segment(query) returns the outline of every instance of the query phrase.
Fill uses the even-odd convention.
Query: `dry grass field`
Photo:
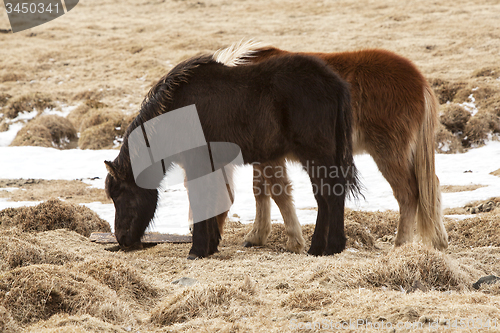
[[[228,224],[218,253],[208,259],[186,261],[189,244],[165,244],[130,252],[108,252],[107,246],[91,243],[87,238],[90,232],[110,228],[91,211],[76,204],[106,199],[103,191],[92,189],[78,181],[0,180],[0,187],[18,187],[27,191],[0,192],[0,196],[16,201],[31,200],[46,201],[38,207],[0,211],[0,332],[253,332],[320,331],[311,324],[338,325],[325,331],[481,331],[489,319],[490,331],[500,331],[500,283],[473,289],[472,284],[485,275],[500,275],[500,207],[460,220],[445,218],[451,246],[442,254],[416,243],[393,249],[392,245],[398,214],[390,211],[373,213],[350,211],[345,214],[349,248],[334,257],[312,257],[284,252],[283,225],[274,225],[268,246],[249,249],[240,246],[250,226],[233,221]],[[250,38],[291,51],[317,51],[332,52],[368,48],[386,48],[411,59],[431,82],[442,105],[436,149],[441,152],[462,152],[500,134],[500,3],[496,0],[390,1],[208,0],[82,1],[67,14],[44,25],[17,34],[0,32],[0,132],[5,130],[21,112],[48,109],[69,111],[67,118],[38,114],[17,135],[13,144],[67,148],[98,149],[115,147],[149,88],[180,60]],[[10,28],[5,10],[0,0],[0,31]],[[194,286],[184,286],[172,282],[185,276],[197,280]],[[467,206],[449,209],[446,214],[467,214]],[[467,191],[470,187],[447,187],[445,192]],[[303,226],[305,238],[309,240],[314,226]],[[467,110],[472,102],[478,110],[474,116]],[[366,323],[356,328],[356,320]],[[67,202],[48,200],[59,197]]]

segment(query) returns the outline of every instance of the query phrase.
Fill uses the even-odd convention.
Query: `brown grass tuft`
[[[101,319],[93,317],[88,314],[71,316],[63,313],[59,313],[54,315],[45,321],[40,321],[26,329],[26,333],[85,333],[89,332],[110,333],[122,333],[127,331],[126,329],[131,326],[122,327],[124,325],[116,325],[106,322]]]
[[[371,235],[376,239],[381,238],[386,235],[393,236],[395,235],[399,218],[399,214],[393,211],[379,212],[356,211],[349,209],[345,209],[345,217],[346,221],[353,221],[368,229]]]
[[[391,250],[388,255],[381,258],[372,266],[368,270],[367,274],[362,277],[368,284],[377,287],[385,286],[389,288],[398,290],[401,287],[408,291],[412,287],[415,281],[418,281],[429,289],[445,290],[452,289],[460,289],[465,288],[467,281],[466,277],[455,262],[446,255],[433,249],[427,248],[415,243],[410,243]]]
[[[109,106],[108,105],[99,101],[100,100],[89,98],[91,99],[87,99],[85,102],[86,105],[93,109],[105,108]]]
[[[89,90],[84,90],[86,91],[81,91],[77,93],[73,96],[73,100],[99,100],[103,97],[103,93],[101,91]]]
[[[361,224],[354,222],[349,222],[345,224],[345,231],[347,239],[346,248],[352,248],[369,250],[373,250],[375,246],[375,242],[374,238],[367,227],[361,225]]]
[[[60,198],[65,200],[65,202],[82,203],[88,203],[98,201],[104,203],[113,203],[106,195],[104,189],[95,188],[79,180],[56,180],[34,179],[0,179],[0,188],[11,187],[13,191],[0,191],[0,198],[7,198],[11,201],[43,201],[49,198]]]
[[[459,132],[463,132],[467,123],[471,117],[471,114],[461,106],[457,104],[446,104],[441,107],[440,123],[445,126],[447,130],[455,134],[455,133]]]
[[[70,120],[73,123],[78,131],[80,131],[80,127],[82,120],[91,109],[87,104],[83,103],[70,112],[66,119]]]
[[[89,112],[86,113],[80,123],[79,130],[82,132],[89,128],[105,123],[110,122],[116,127],[120,127],[123,120],[123,116],[121,112],[112,109],[106,108],[93,109],[91,108]]]
[[[108,258],[106,259],[92,259],[79,264],[74,269],[88,275],[117,292],[118,296],[123,296],[134,300],[142,305],[151,306],[155,300],[159,295],[159,290],[152,285],[144,275],[139,270],[125,262],[117,259]]]
[[[282,301],[281,306],[283,307],[287,307],[291,309],[298,309],[302,311],[310,311],[319,310],[333,303],[331,292],[327,290],[323,289],[318,289],[316,288],[311,290],[298,290],[291,293],[287,298],[288,299]]]
[[[7,333],[15,333],[20,332],[20,329],[16,322],[13,319],[10,313],[5,307],[0,305],[0,332]]]
[[[40,247],[18,238],[14,237],[0,236],[0,269],[3,271],[9,270],[18,267],[27,266],[44,262],[45,258],[45,252]]]
[[[22,324],[32,323],[41,320],[45,320],[58,313],[65,313],[73,315],[82,314],[88,314],[106,321],[114,323],[128,321],[130,314],[129,309],[120,302],[114,292],[98,283],[93,279],[83,274],[72,271],[65,267],[43,264],[45,265],[34,265],[14,269],[0,276],[0,297],[2,304],[11,314],[16,321]]]
[[[466,83],[458,82],[452,83],[448,81],[440,79],[431,79],[429,81],[435,93],[438,98],[440,104],[444,104],[449,101],[453,101],[457,93]]]
[[[490,113],[483,113],[481,112],[472,117],[465,127],[464,134],[463,145],[466,147],[470,147],[476,145],[480,145],[484,144],[485,140],[493,133],[500,133],[500,117]]]
[[[15,138],[9,146],[30,146],[49,147],[53,147],[52,142],[52,137],[50,132],[48,128],[42,125],[34,123],[28,123],[18,132]]]
[[[44,95],[40,93],[31,93],[23,95],[14,97],[10,99],[6,107],[5,114],[7,117],[12,119],[17,117],[18,113],[26,111],[30,112],[36,108],[40,112],[47,108],[55,108],[55,105],[50,97]]]
[[[1,79],[2,82],[13,82],[23,80],[25,79],[26,75],[24,74],[15,73],[11,72],[11,73],[4,74]]]
[[[487,67],[476,70],[472,75],[472,77],[492,77],[496,78],[500,76],[500,68],[498,67]]]
[[[107,107],[107,105],[96,100],[88,99],[82,104],[81,104],[68,115],[68,119],[71,120],[79,132],[81,132],[88,128],[104,123],[111,120],[115,122],[118,127],[123,119],[123,115],[120,112],[113,109]]]
[[[43,115],[30,122],[19,131],[10,146],[39,146],[46,147],[69,148],[74,148],[76,145],[76,131],[72,123],[65,118],[55,115]]]
[[[121,130],[117,130],[114,122],[109,121],[98,125],[88,128],[81,133],[78,144],[80,149],[109,149],[114,147],[114,141],[117,137],[121,136]]]
[[[176,293],[160,304],[152,311],[151,322],[157,325],[163,326],[190,320],[197,317],[209,318],[224,317],[231,317],[234,311],[231,307],[231,303],[239,301],[248,304],[250,300],[249,296],[254,292],[251,290],[249,294],[248,283],[244,282],[239,284],[224,285],[220,284],[202,285],[198,284]]]
[[[480,109],[490,104],[492,99],[497,99],[494,97],[498,97],[498,87],[485,84],[481,84],[479,85],[471,83],[468,86],[463,88],[458,91],[454,99],[454,101],[459,103],[464,102],[471,102],[470,96],[472,95],[474,97],[475,103]]]
[[[2,107],[6,105],[11,97],[12,97],[11,95],[4,93],[0,93],[0,107]]]
[[[446,227],[449,237],[450,244],[456,246],[468,248],[474,247],[493,246],[500,247],[500,233],[497,231],[500,230],[500,220],[497,215],[484,214],[484,215],[477,216],[462,220],[454,220],[448,223]]]
[[[24,207],[12,209],[7,209],[6,212],[0,210],[0,220],[2,227],[18,226],[25,231],[44,231],[65,228],[76,232],[84,236],[89,237],[92,232],[97,231],[110,232],[110,227],[108,223],[87,207],[60,201],[61,200],[52,199],[33,207]]]
[[[35,123],[46,127],[50,132],[52,138],[52,142],[59,148],[66,148],[70,142],[75,140],[77,136],[76,130],[71,121],[63,117],[55,115],[42,115],[34,120]]]
[[[124,118],[121,112],[108,108],[103,108],[93,109],[91,108],[81,115],[78,127],[81,133],[78,145],[82,149],[108,149],[113,147],[115,139],[122,137],[126,129],[124,126],[129,126],[124,123]]]
[[[464,147],[463,149],[462,143],[458,135],[454,135],[448,130],[440,123],[437,125],[437,129],[435,139],[435,148],[438,153],[460,153],[464,152]]]
[[[0,229],[0,271],[6,271],[15,268],[38,264],[47,264],[62,265],[69,262],[83,260],[83,258],[65,251],[62,251],[53,246],[53,244],[42,241],[30,233],[23,232],[16,228],[10,229]]]

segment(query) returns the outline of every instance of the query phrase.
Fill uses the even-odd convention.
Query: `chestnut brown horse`
[[[380,171],[389,183],[399,204],[400,214],[395,247],[412,241],[416,221],[417,231],[424,242],[442,250],[448,247],[447,234],[443,224],[439,181],[435,173],[434,139],[438,105],[435,95],[425,78],[411,61],[388,51],[375,49],[350,52],[332,53],[298,53],[317,57],[323,60],[350,85],[353,119],[353,153],[369,153],[376,163]],[[254,166],[254,190],[256,201],[256,218],[252,230],[245,238],[245,246],[264,245],[271,230],[270,209],[270,197],[274,199],[282,214],[288,239],[286,247],[289,251],[300,253],[305,246],[290,191],[280,191],[276,196],[268,190],[277,183],[282,188],[291,186],[286,174],[285,159],[262,165]],[[249,42],[218,51],[215,57],[229,64],[241,66],[258,63],[279,56],[294,54],[277,48],[264,46],[258,43]],[[217,217],[220,225],[226,219],[225,213]]]
[[[239,146],[244,163],[272,163],[290,156],[304,165],[310,162],[329,168],[339,168],[343,171],[336,176],[310,174],[311,184],[319,186],[327,185],[332,191],[320,190],[315,194],[318,205],[318,215],[309,253],[316,255],[340,253],[345,247],[344,219],[344,202],[346,195],[358,193],[357,173],[352,158],[352,118],[349,86],[320,59],[305,55],[285,54],[273,56],[256,63],[243,66],[230,67],[214,60],[212,55],[195,57],[177,65],[151,89],[141,106],[140,113],[128,128],[118,157],[112,162],[105,161],[108,173],[106,180],[106,192],[115,204],[115,235],[121,247],[128,248],[137,245],[154,216],[158,200],[158,191],[156,182],[152,188],[143,188],[138,186],[131,159],[141,154],[147,157],[148,153],[139,152],[129,138],[149,130],[145,126],[156,118],[194,104],[206,142],[230,142]],[[220,237],[216,216],[195,223],[193,227],[193,243],[188,258],[205,257],[216,252]],[[190,180],[187,185],[190,200],[198,194],[190,190]],[[217,192],[206,196],[214,202],[219,198]],[[156,165],[160,163],[150,152],[151,161]],[[167,130],[155,127],[153,132],[160,133]],[[161,160],[163,171],[168,170],[168,165]],[[185,166],[187,161],[172,161]],[[147,147],[149,142],[144,134]]]

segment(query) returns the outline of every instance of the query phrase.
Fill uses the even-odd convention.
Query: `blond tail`
[[[417,230],[424,242],[431,243],[437,250],[445,250],[448,246],[448,237],[443,222],[441,206],[441,194],[439,180],[435,172],[435,158],[434,153],[435,127],[437,119],[438,103],[436,98],[431,88],[427,84],[424,91],[425,103],[425,110],[424,121],[419,134],[414,159],[414,165],[419,191],[419,198],[417,214]]]

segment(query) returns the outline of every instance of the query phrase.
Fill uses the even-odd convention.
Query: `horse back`
[[[378,49],[369,49],[350,52],[324,53],[299,53],[317,57],[323,60],[337,73],[350,84],[352,105],[354,136],[357,150],[364,150],[366,142],[381,149],[393,150],[398,148],[390,145],[409,146],[423,123],[425,112],[425,101],[424,92],[429,87],[424,77],[413,63],[409,60],[392,52]],[[291,53],[276,48],[270,47],[257,50],[249,60],[257,62]],[[387,139],[387,133],[391,133],[392,141]]]
[[[173,109],[191,104],[196,105],[205,135],[207,141],[226,141],[238,144],[242,150],[243,158],[246,163],[267,161],[282,157],[302,145],[315,143],[331,153],[335,153],[335,135],[339,132],[337,128],[339,116],[348,123],[341,131],[350,133],[350,97],[348,85],[320,59],[306,55],[288,54],[270,58],[261,62],[244,66],[229,67],[214,62],[194,69],[188,83],[176,88]]]

